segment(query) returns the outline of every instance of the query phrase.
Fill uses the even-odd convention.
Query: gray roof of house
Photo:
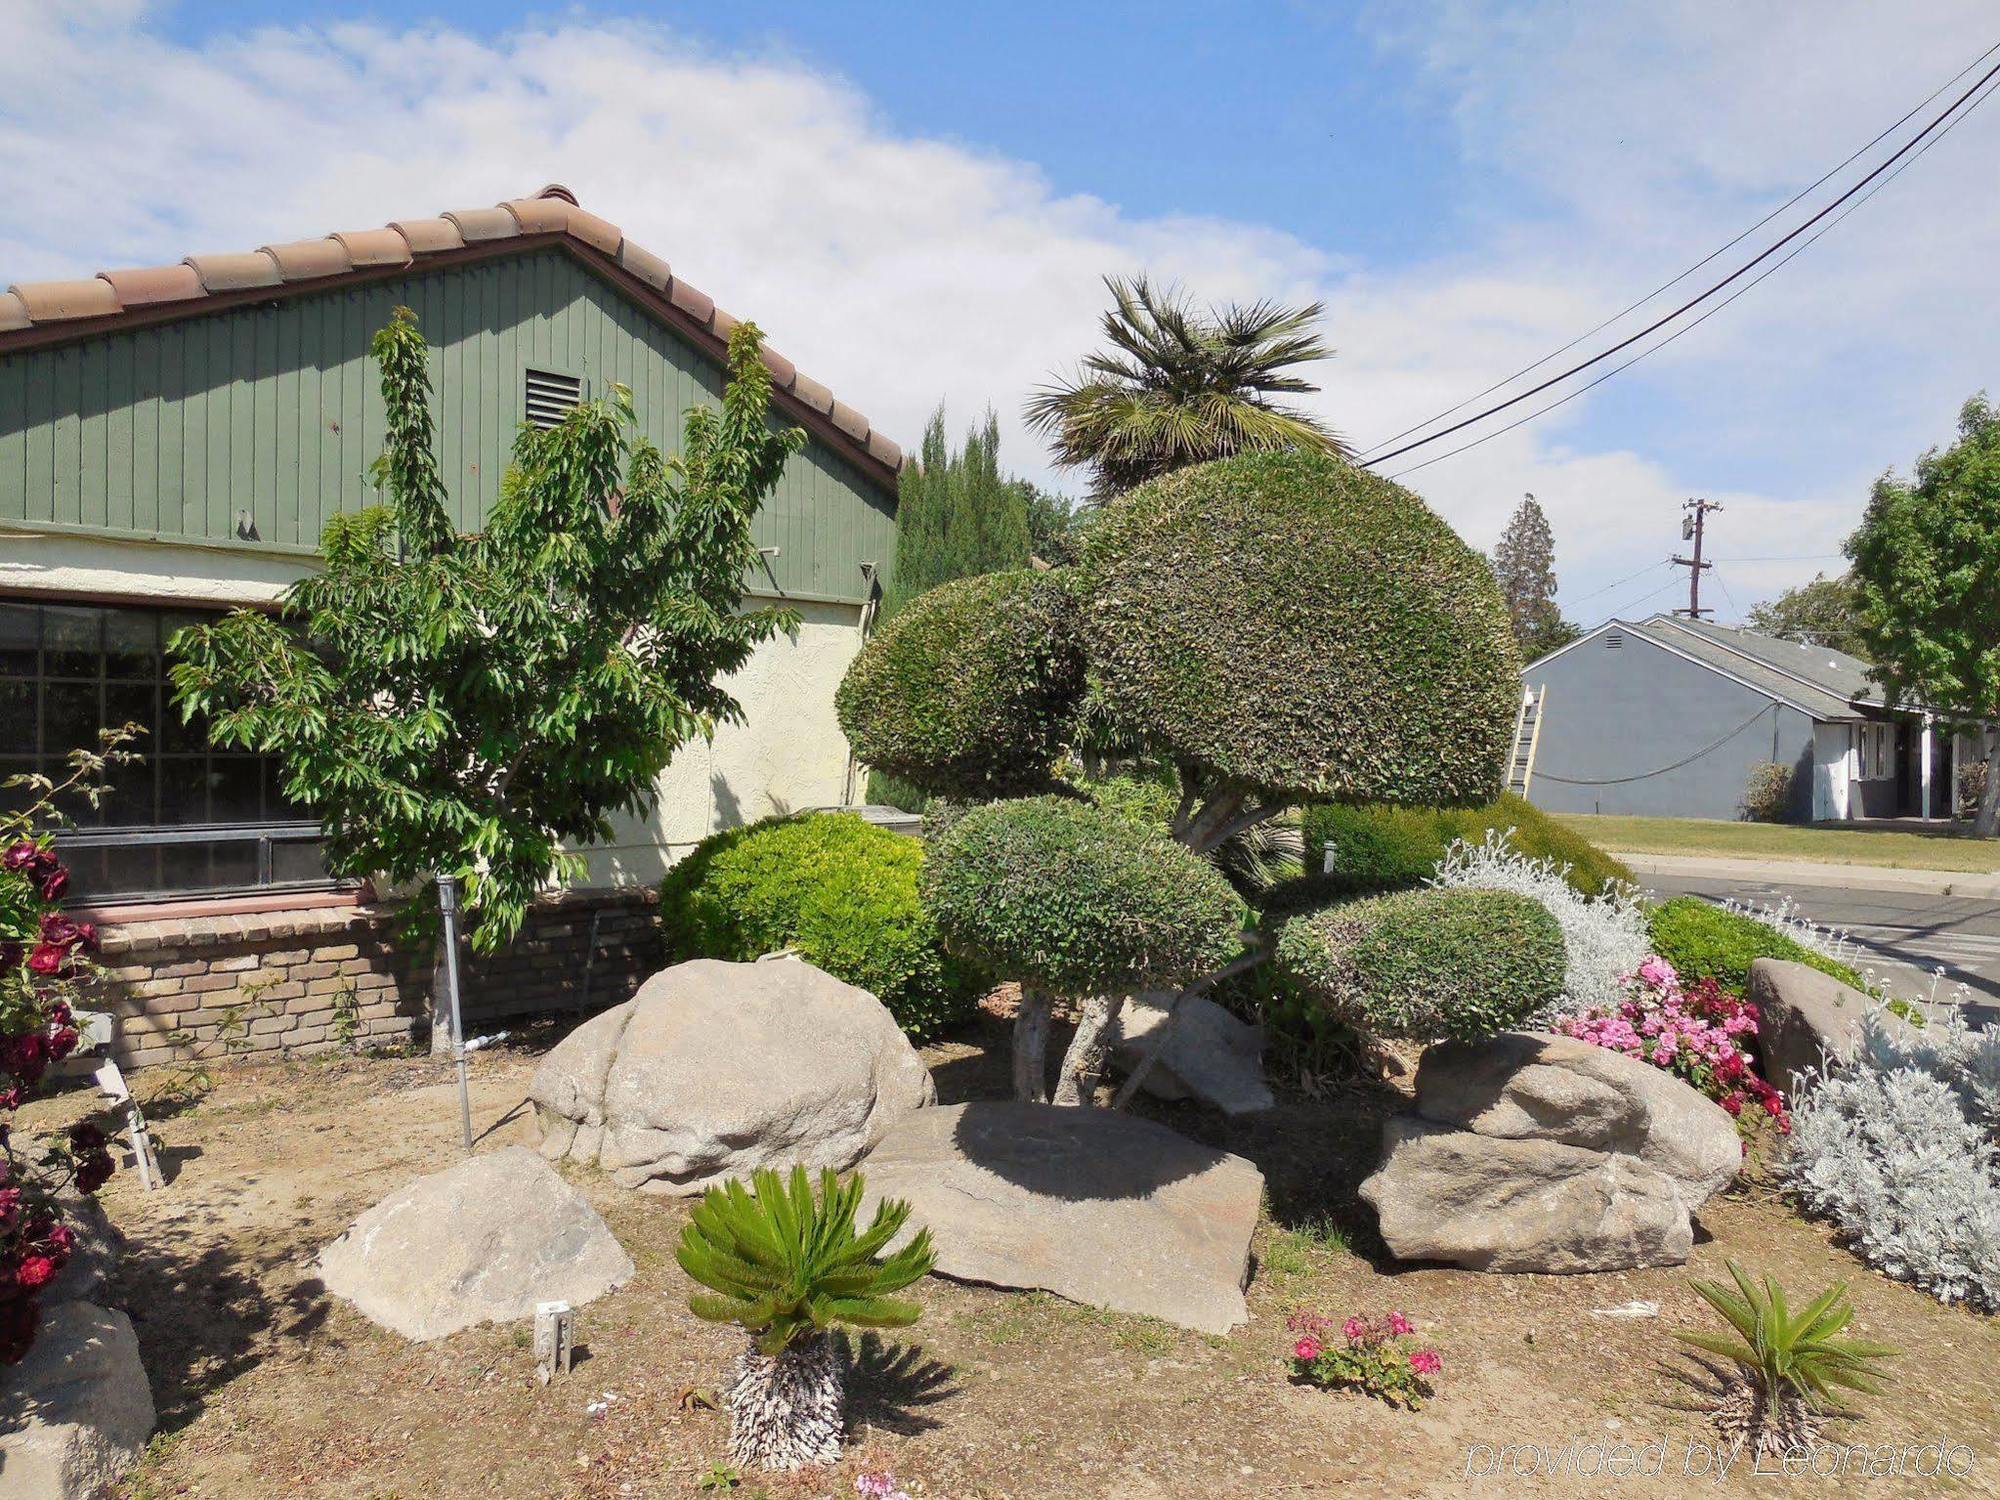
[[[1881,689],[1867,678],[1868,664],[1844,652],[1785,641],[1741,629],[1659,613],[1637,624],[1624,623],[1623,628],[1738,678],[1754,688],[1794,704],[1819,719],[1834,720],[1868,717],[1884,708]]]

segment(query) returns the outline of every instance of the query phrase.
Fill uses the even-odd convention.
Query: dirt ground
[[[2000,1494],[2000,1326],[1879,1278],[1792,1214],[1757,1169],[1706,1209],[1690,1272],[1721,1276],[1727,1254],[1801,1292],[1850,1280],[1862,1335],[1904,1350],[1894,1391],[1833,1428],[1848,1480],[1752,1473],[1747,1455],[1719,1480],[1711,1473],[1702,1404],[1711,1378],[1673,1343],[1668,1330],[1711,1321],[1680,1270],[1579,1277],[1496,1276],[1389,1264],[1354,1193],[1396,1089],[1373,1083],[1290,1100],[1272,1114],[1234,1126],[1191,1105],[1147,1107],[1179,1130],[1251,1157],[1267,1173],[1269,1208],[1256,1237],[1250,1323],[1224,1339],[1024,1293],[930,1281],[923,1321],[897,1338],[855,1344],[849,1455],[839,1467],[787,1481],[744,1475],[740,1497],[851,1496],[857,1472],[886,1469],[924,1499],[1371,1495],[1794,1493],[1856,1487],[1870,1494]],[[686,1311],[687,1283],[671,1256],[686,1205],[622,1191],[594,1172],[571,1173],[636,1260],[636,1279],[577,1314],[581,1362],[569,1378],[539,1389],[525,1327],[481,1327],[429,1346],[410,1345],[327,1295],[313,1274],[316,1251],[383,1193],[458,1156],[458,1113],[448,1069],[424,1058],[336,1058],[218,1068],[211,1087],[155,1109],[170,1185],[149,1196],[121,1172],[104,1201],[131,1241],[114,1293],[132,1313],[159,1407],[160,1436],[121,1494],[128,1500],[170,1497],[571,1500],[695,1495],[726,1450],[726,1415],[705,1407],[739,1341]],[[1284,1318],[1301,1306],[1336,1314],[1403,1308],[1445,1360],[1435,1400],[1417,1414],[1289,1383]],[[543,1041],[477,1054],[472,1079],[480,1150],[534,1137],[523,1094]],[[968,1037],[927,1049],[945,1101],[1005,1092],[1005,1027],[989,1017]],[[56,1123],[82,1107],[77,1095],[36,1105],[29,1118]],[[1601,1315],[1640,1298],[1661,1304],[1653,1319]],[[1940,1444],[1956,1475],[1932,1478]]]

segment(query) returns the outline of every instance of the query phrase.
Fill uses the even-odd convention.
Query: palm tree
[[[1318,387],[1283,370],[1331,356],[1311,327],[1323,311],[1321,303],[1291,309],[1269,301],[1200,311],[1176,288],[1155,289],[1143,274],[1131,280],[1105,278],[1115,305],[1103,315],[1103,330],[1113,348],[1087,357],[1074,379],[1043,387],[1026,404],[1026,421],[1051,436],[1060,465],[1092,468],[1099,494],[1114,493],[1184,466],[1251,450],[1292,448],[1352,457],[1348,444],[1314,416],[1272,402],[1277,393],[1313,393]]]

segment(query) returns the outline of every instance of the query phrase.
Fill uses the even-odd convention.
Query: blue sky
[[[1017,418],[1027,388],[1092,347],[1101,273],[1148,269],[1214,299],[1323,298],[1335,358],[1314,407],[1363,443],[1386,436],[1561,344],[1782,202],[2000,38],[2000,23],[1975,0],[1729,7],[1693,0],[1636,5],[1424,0],[1378,5],[500,5],[0,0],[18,47],[0,61],[0,157],[37,163],[0,234],[0,282],[285,239],[512,196],[558,177],[887,428],[910,435],[940,398],[960,421],[993,404],[1011,467],[1062,484]],[[1539,495],[1555,523],[1564,602],[1582,619],[1669,603],[1665,570],[1608,588],[1673,550],[1683,496],[1715,495],[1725,610],[1829,567],[1874,475],[1948,436],[1958,402],[1992,380],[2000,317],[1989,268],[2000,217],[1987,185],[2000,112],[1980,113],[1800,259],[1666,351],[1547,417],[1407,478],[1475,544],[1488,547],[1523,490]]]

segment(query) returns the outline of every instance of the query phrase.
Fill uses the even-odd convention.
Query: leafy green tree
[[[1079,525],[1088,513],[1088,506],[1079,506],[1067,496],[1041,488],[1026,480],[1015,480],[1025,500],[1032,558],[1053,567],[1067,565],[1077,557]]]
[[[1774,638],[1842,651],[1855,656],[1865,656],[1867,649],[1862,627],[1863,590],[1849,573],[1831,579],[1820,573],[1809,583],[1784,591],[1775,599],[1758,603],[1749,612],[1745,621],[1751,630]]]
[[[1957,442],[1920,456],[1912,480],[1890,473],[1877,480],[1863,522],[1845,546],[1863,598],[1860,637],[1888,701],[1921,704],[1957,727],[1974,730],[2000,722],[2000,415],[1982,394],[1962,407]],[[1985,786],[1974,818],[1974,833],[1989,838],[2000,832],[2000,736],[1990,741]]]
[[[1564,619],[1554,599],[1557,591],[1552,530],[1543,510],[1530,492],[1517,507],[1496,548],[1491,565],[1508,608],[1510,624],[1524,661],[1534,661],[1578,638],[1581,630]]]
[[[793,620],[785,611],[743,609],[742,581],[756,560],[751,521],[804,435],[768,426],[769,381],[754,324],[737,328],[728,347],[729,380],[720,411],[698,406],[686,413],[682,454],[671,459],[636,435],[628,393],[581,406],[548,431],[525,426],[483,533],[456,532],[436,456],[426,345],[405,308],[373,340],[388,416],[386,447],[373,472],[391,503],[333,517],[322,534],[323,569],[289,588],[276,615],[246,609],[176,635],[172,675],[183,714],[209,714],[216,743],[279,755],[287,792],[322,819],[330,868],[351,877],[383,875],[403,886],[449,872],[462,881],[473,950],[491,953],[515,936],[536,893],[582,868],[574,847],[608,837],[613,812],[643,813],[653,803],[657,779],[679,747],[742,715],[719,681]],[[413,938],[435,932],[436,907],[427,886],[405,908]],[[443,1044],[438,982],[433,993],[433,1048]]]
[[[1274,401],[1275,395],[1312,393],[1319,388],[1289,371],[1292,367],[1329,357],[1332,352],[1311,329],[1324,310],[1319,303],[1292,309],[1267,301],[1200,311],[1177,288],[1155,288],[1143,274],[1135,279],[1105,278],[1114,303],[1101,322],[1111,349],[1088,356],[1074,378],[1041,388],[1025,406],[1028,424],[1050,436],[1058,463],[1090,471],[1097,496],[1114,494],[1179,468],[1244,452],[1287,448],[1350,457],[1345,441],[1314,416]]]
[[[947,441],[942,405],[928,423],[917,462],[904,468],[899,487],[896,568],[882,610],[890,617],[910,600],[944,582],[1027,565],[1030,549],[1028,496],[1018,482],[1003,477],[998,464],[998,418],[989,410],[982,425],[969,431],[961,448],[952,452]]]

